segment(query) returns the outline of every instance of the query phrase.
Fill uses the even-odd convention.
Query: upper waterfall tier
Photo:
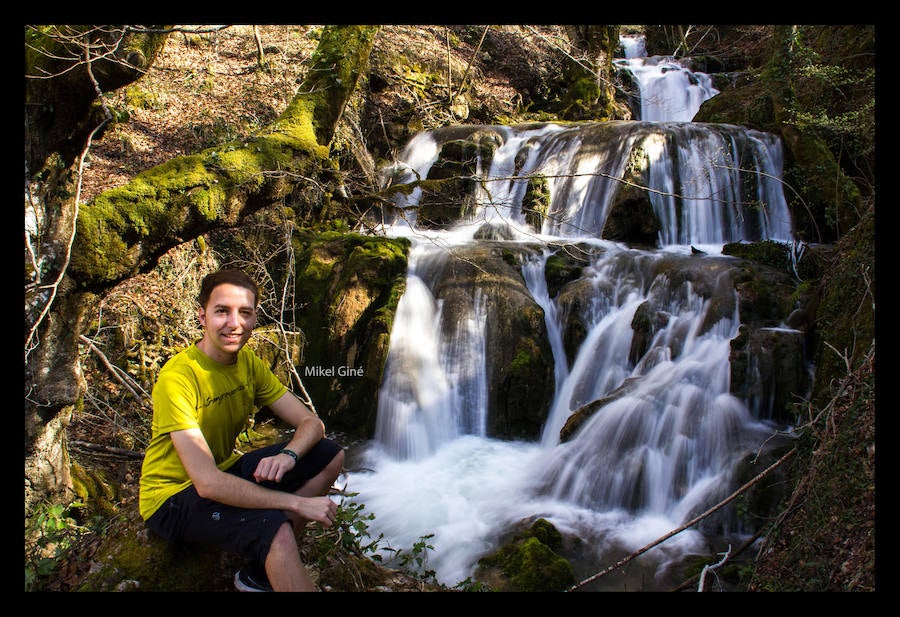
[[[646,121],[677,121],[690,122],[696,114],[702,103],[720,92],[713,85],[709,75],[689,70],[670,57],[637,58],[629,60],[617,60],[616,64],[630,71],[637,81],[640,91],[640,119]]]
[[[601,238],[654,246],[704,244],[764,240],[791,241],[792,223],[781,185],[782,153],[780,140],[771,134],[726,124],[614,121],[565,124],[541,123],[514,126],[476,125],[445,127],[417,134],[403,151],[397,164],[385,171],[385,185],[412,184],[416,187],[394,201],[398,209],[385,213],[388,223],[402,219],[418,229],[446,229],[483,221],[502,222],[532,238],[536,233],[563,238]]]
[[[692,121],[703,102],[718,94],[719,90],[714,87],[711,76],[705,73],[692,70],[689,66],[690,60],[686,58],[686,63],[672,56],[646,56],[645,40],[643,36],[621,36],[620,41],[626,57],[613,60],[616,66],[630,73],[637,85],[639,92],[638,105],[635,111],[635,117],[644,121],[671,121],[688,122]]]

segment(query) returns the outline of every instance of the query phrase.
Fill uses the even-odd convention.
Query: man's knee
[[[290,520],[286,520],[278,529],[272,540],[271,548],[292,549],[296,548],[296,537],[294,533],[294,527]]]
[[[332,469],[336,469],[339,474],[342,469],[345,461],[345,451],[341,448],[336,454],[332,460],[329,466]]]

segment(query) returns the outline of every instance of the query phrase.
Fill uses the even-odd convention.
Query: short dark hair
[[[245,288],[253,292],[254,306],[258,304],[259,292],[257,282],[240,269],[222,269],[206,275],[202,281],[198,301],[200,306],[205,308],[215,287],[224,284],[231,284]]]

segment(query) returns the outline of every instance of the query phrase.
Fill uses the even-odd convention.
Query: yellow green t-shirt
[[[269,368],[251,349],[244,347],[240,350],[235,365],[225,365],[214,361],[193,344],[171,358],[162,368],[152,393],[153,411],[150,441],[143,460],[140,482],[139,508],[142,518],[146,520],[171,496],[190,485],[190,480],[169,436],[170,432],[192,428],[200,428],[220,469],[226,469],[241,456],[236,447],[238,434],[245,428],[251,412],[280,398],[287,390]]]

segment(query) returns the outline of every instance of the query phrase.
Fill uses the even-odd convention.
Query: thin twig
[[[89,338],[82,334],[78,336],[81,341],[88,345],[89,349],[97,355],[116,380],[124,387],[144,406],[149,399],[146,393],[138,394],[135,390],[123,377],[121,371],[117,369]]]
[[[122,456],[129,458],[142,459],[144,456],[144,452],[133,450],[98,444],[77,440],[69,440],[68,443],[77,448],[115,455]]]
[[[58,289],[67,271],[76,234],[85,158],[90,150],[94,136],[104,126],[112,119],[112,115],[107,106],[98,82],[93,74],[89,45],[85,45],[84,49],[86,70],[100,101],[106,117],[91,131],[87,138],[85,146],[80,155],[78,160],[76,192],[74,198],[74,211],[72,217],[72,228],[66,246],[65,259],[55,281],[47,287],[52,289],[50,296],[34,324],[31,328],[25,342],[25,352],[26,358],[31,350],[31,344],[39,327],[49,312],[55,300]]]
[[[731,551],[731,546],[730,544],[727,550],[723,555],[722,559],[717,563],[710,565],[708,564],[704,566],[700,574],[700,579],[697,592],[704,592],[705,579],[708,572],[713,571],[713,572],[724,564],[729,558]]]
[[[486,25],[476,49],[473,54],[472,58],[470,60],[462,77],[455,96],[458,97],[461,93],[468,75],[472,66],[475,61],[484,41],[486,35],[490,28],[490,25]],[[453,97],[451,95],[450,100],[452,104]]]

